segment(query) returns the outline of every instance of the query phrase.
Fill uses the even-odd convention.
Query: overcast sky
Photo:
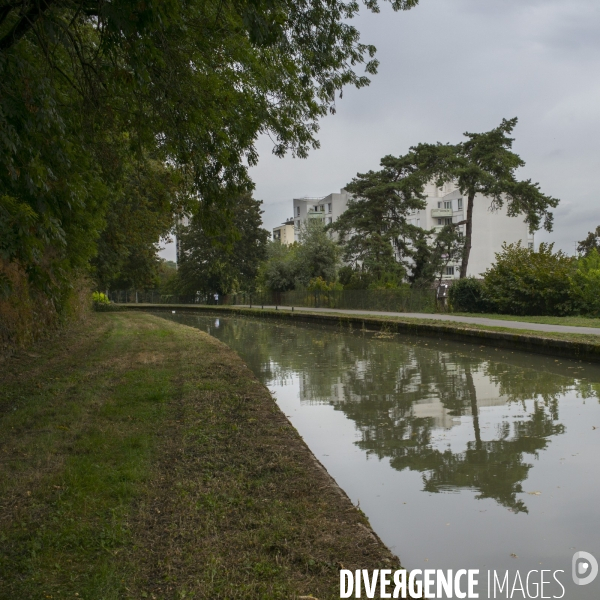
[[[542,191],[559,199],[553,233],[537,232],[535,241],[555,241],[557,247],[573,254],[574,244],[600,223],[600,207],[596,197],[600,162],[600,6],[599,0],[424,0],[412,11],[395,13],[384,2],[380,14],[363,13],[354,21],[363,42],[375,44],[380,66],[369,87],[358,90],[345,88],[343,99],[337,101],[337,113],[322,120],[319,136],[321,149],[312,151],[308,159],[275,158],[268,138],[259,140],[260,164],[250,171],[256,185],[255,197],[264,201],[264,226],[270,230],[292,215],[292,197],[323,196],[344,187],[356,173],[378,168],[380,158],[388,154],[401,155],[417,142],[460,142],[463,131],[478,132],[492,129],[504,118],[519,117],[514,148],[527,164],[518,175],[540,183]],[[168,259],[174,255],[171,247],[162,252]]]

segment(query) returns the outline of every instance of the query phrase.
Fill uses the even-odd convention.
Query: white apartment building
[[[277,227],[273,228],[273,232],[272,236],[274,241],[278,241],[285,245],[290,245],[294,243],[295,239],[295,228],[293,219],[289,219],[284,223]]]
[[[347,202],[353,196],[343,189],[338,193],[332,193],[323,197],[311,197],[297,198],[293,199],[293,218],[295,230],[295,240],[299,241],[299,233],[302,223],[309,219],[317,219],[321,221],[326,225],[331,224],[346,210]]]
[[[533,248],[534,240],[527,224],[522,216],[508,217],[506,204],[497,211],[490,211],[491,200],[478,194],[474,200],[472,237],[467,276],[480,277],[495,261],[495,254],[500,251],[503,243],[516,243],[520,241],[523,246]],[[466,218],[467,199],[462,195],[453,182],[448,182],[441,188],[437,188],[434,183],[428,184],[425,189],[427,207],[408,216],[408,221],[412,224],[427,229],[440,230],[444,225],[462,222]],[[448,265],[443,276],[444,279],[460,278],[460,263]],[[460,225],[459,230],[464,235],[466,225]]]
[[[478,277],[495,262],[495,253],[500,251],[503,243],[516,243],[520,241],[523,246],[533,248],[534,240],[523,217],[508,217],[506,205],[497,211],[490,211],[491,200],[479,195],[475,199],[473,213],[472,245],[469,260],[467,275]],[[406,219],[412,224],[427,230],[439,230],[447,224],[458,223],[465,219],[467,200],[452,181],[439,188],[430,182],[425,189],[427,208],[413,212]],[[306,197],[293,199],[293,221],[286,221],[286,225],[293,223],[295,235],[294,239],[298,242],[300,227],[308,219],[320,219],[325,225],[334,222],[346,209],[348,200],[353,196],[343,188],[339,193],[333,193],[323,197]],[[457,279],[460,275],[460,263],[447,265],[443,279]],[[461,225],[458,230],[465,234],[465,225]]]

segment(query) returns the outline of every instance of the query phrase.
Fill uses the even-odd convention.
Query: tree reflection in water
[[[586,382],[584,368],[542,357],[451,342],[401,336],[388,336],[320,326],[294,325],[266,320],[222,319],[216,329],[213,320],[206,320],[204,328],[240,353],[263,382],[283,384],[293,376],[300,377],[300,401],[331,404],[355,423],[362,439],[355,443],[367,453],[389,459],[393,469],[418,471],[423,474],[424,490],[434,493],[470,489],[477,492],[477,498],[491,498],[516,513],[527,512],[527,506],[517,495],[523,492],[522,485],[532,467],[531,461],[550,443],[551,437],[565,432],[559,421],[558,398],[574,388],[581,397],[597,397],[598,385]],[[485,439],[480,427],[480,411],[483,406],[520,406],[522,414],[503,417],[496,424],[492,439]],[[460,451],[440,447],[440,433],[449,429],[461,418],[472,425],[472,438]]]

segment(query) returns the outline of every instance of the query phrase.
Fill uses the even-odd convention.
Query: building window
[[[300,206],[298,206],[297,209],[297,215],[299,218],[300,214]]]
[[[330,203],[329,202],[327,206],[328,208],[328,213],[331,213],[332,211],[332,204]]]
[[[330,217],[327,218],[327,223],[330,224],[332,223],[332,218]]]
[[[455,273],[455,267],[453,266],[446,266],[445,270],[445,274],[448,275],[454,275]]]
[[[463,199],[461,198],[459,198],[457,202],[457,206],[458,210],[462,210],[463,206]]]
[[[438,208],[442,208],[442,202],[438,202],[437,205]]]
[[[444,208],[447,209],[452,209],[452,202],[450,201],[444,201]]]
[[[296,223],[297,228],[300,228],[301,224],[301,222],[299,219]]]
[[[451,225],[453,223],[453,219],[450,217],[444,219],[444,225]]]
[[[531,250],[535,249],[534,248],[534,244],[533,242],[529,242],[528,244],[528,248]]]
[[[438,225],[442,225],[442,219],[440,218],[438,218]]]

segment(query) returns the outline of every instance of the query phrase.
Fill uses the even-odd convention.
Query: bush
[[[92,297],[93,302],[96,304],[102,304],[106,305],[110,304],[110,301],[106,294],[105,294],[101,292],[93,292]]]
[[[574,300],[580,305],[580,311],[586,314],[596,316],[600,316],[600,255],[594,247],[587,256],[579,258],[577,262],[577,269],[573,275],[571,283]]]
[[[332,292],[341,291],[343,288],[342,284],[337,282],[328,282],[321,277],[317,277],[312,279],[311,279],[307,288],[308,291],[314,291],[327,293]]]
[[[111,303],[107,295],[101,292],[96,292],[92,293],[92,298],[94,310],[98,311],[102,311],[111,310]]]
[[[473,277],[467,277],[469,278],[459,279],[452,284],[449,291],[449,299],[452,310],[459,312],[477,313],[481,313],[489,311],[491,307],[485,297],[483,289],[483,282]]]
[[[576,269],[576,259],[567,256],[561,251],[553,254],[553,244],[540,244],[538,252],[521,246],[520,242],[516,244],[503,245],[502,251],[496,254],[496,263],[484,273],[483,295],[497,312],[506,314],[523,315],[548,315],[561,316],[576,313],[580,307],[580,303],[573,293],[571,281]]]

